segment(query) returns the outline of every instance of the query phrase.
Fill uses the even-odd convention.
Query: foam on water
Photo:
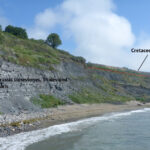
[[[55,125],[44,129],[33,131],[22,133],[7,137],[4,138],[0,138],[0,150],[23,150],[28,146],[33,143],[35,143],[46,139],[52,136],[64,133],[71,132],[76,130],[80,130],[83,128],[91,125],[94,124],[99,121],[104,121],[120,118],[122,117],[131,115],[135,113],[142,113],[150,111],[150,108],[143,108],[145,109],[131,111],[127,112],[117,113],[113,113],[111,114],[98,117],[95,117],[87,119],[80,120],[75,122],[67,123],[60,125]]]

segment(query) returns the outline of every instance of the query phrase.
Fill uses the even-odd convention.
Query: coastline
[[[29,113],[28,112],[17,115],[0,115],[0,137],[4,137],[24,132],[36,130],[46,128],[53,125],[61,124],[87,118],[104,115],[104,114],[116,112],[120,112],[134,110],[150,107],[150,103],[145,103],[145,104],[135,101],[131,101],[124,104],[117,105],[113,104],[82,104],[68,105],[60,106],[56,108],[52,108],[43,110],[43,112],[39,112]]]

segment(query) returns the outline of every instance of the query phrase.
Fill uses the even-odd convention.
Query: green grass
[[[1,53],[0,57],[7,61],[24,66],[27,66],[42,69],[46,70],[50,70],[53,69],[53,64],[58,64],[62,61],[73,61],[79,63],[84,63],[83,59],[82,58],[73,56],[67,52],[66,52],[62,50],[54,49],[46,44],[43,40],[26,39],[22,39],[8,33],[2,32],[0,30],[0,52],[2,52],[2,55]]]
[[[150,102],[150,96],[144,96],[142,97],[136,97],[136,100],[144,103],[146,102]]]
[[[32,98],[31,101],[33,104],[41,106],[41,108],[47,108],[56,107],[60,105],[61,105],[65,104],[60,100],[51,95],[46,95],[43,94],[39,95],[39,98]]]
[[[107,103],[120,104],[125,102],[128,101],[132,100],[132,97],[126,96],[120,96],[116,94],[103,94],[102,96],[101,92],[99,92],[95,90],[88,88],[90,89],[85,88],[87,89],[82,89],[82,90],[76,93],[74,93],[71,95],[69,95],[69,98],[74,102],[79,104],[88,103],[90,104],[95,103]]]

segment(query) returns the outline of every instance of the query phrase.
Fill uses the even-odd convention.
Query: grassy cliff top
[[[0,30],[0,58],[7,61],[20,65],[33,67],[41,69],[52,69],[52,64],[58,64],[62,61],[74,61],[82,63],[84,63],[84,59],[80,57],[76,57],[72,55],[67,52],[62,50],[54,49],[46,44],[43,40],[26,39],[22,39],[15,36],[11,34],[5,32],[1,32]]]
[[[44,40],[24,39],[19,38],[9,33],[0,31],[0,58],[1,58],[6,61],[14,63],[20,65],[32,67],[46,70],[50,70],[53,69],[53,64],[58,64],[62,61],[70,61],[86,65],[88,68],[93,67],[93,69],[98,68],[105,69],[103,70],[108,69],[111,71],[117,71],[135,73],[140,73],[133,70],[131,70],[127,68],[121,68],[109,66],[101,65],[100,64],[86,63],[85,59],[81,57],[77,57],[72,55],[65,51],[57,49],[53,49],[53,48],[46,44]],[[143,73],[146,74],[148,73]]]

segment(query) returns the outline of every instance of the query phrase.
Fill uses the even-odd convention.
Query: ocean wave
[[[3,138],[0,138],[0,150],[25,150],[26,147],[32,144],[46,139],[52,136],[54,136],[60,134],[74,131],[78,130],[82,130],[82,128],[84,128],[96,123],[96,122],[120,118],[122,117],[131,115],[137,113],[142,113],[150,111],[150,108],[144,108],[144,109],[118,113],[111,113],[111,114],[98,117],[94,117],[87,119],[80,120],[75,122],[67,123],[59,125],[55,125],[44,129],[34,131],[26,132]]]

